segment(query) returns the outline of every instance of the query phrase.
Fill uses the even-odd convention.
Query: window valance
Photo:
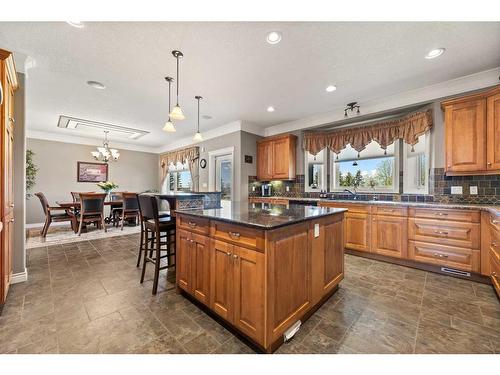
[[[334,152],[338,153],[350,144],[352,148],[359,152],[363,150],[373,140],[377,142],[384,149],[398,139],[403,139],[405,143],[414,146],[418,141],[418,137],[431,129],[433,123],[432,112],[429,108],[428,110],[416,112],[403,117],[365,126],[335,130],[325,132],[315,131],[305,131],[303,137],[303,148],[315,156],[320,151],[327,147]]]
[[[165,153],[160,155],[160,166],[163,168],[168,168],[169,165],[172,164],[176,165],[178,162],[184,164],[187,160],[191,161],[199,158],[199,147],[195,146],[197,147],[192,147],[184,149],[177,150]]]

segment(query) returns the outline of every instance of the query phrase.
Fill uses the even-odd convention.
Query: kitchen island
[[[298,206],[287,207],[270,205],[234,203],[230,206],[218,209],[177,210],[176,227],[176,284],[179,291],[195,299],[226,324],[250,340],[262,351],[273,352],[283,341],[283,336],[298,326],[299,321],[303,322],[335,292],[344,275],[343,220],[345,209],[341,208]]]

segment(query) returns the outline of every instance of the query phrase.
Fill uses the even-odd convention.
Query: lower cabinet
[[[403,217],[379,215],[373,215],[372,224],[372,236],[371,251],[378,254],[388,256],[400,258],[406,258],[407,254],[407,217]]]
[[[491,249],[490,250],[490,275],[492,283],[496,292],[499,297],[500,295],[500,258],[499,254],[497,254],[495,250]]]
[[[258,251],[248,249],[211,238],[211,252],[212,256],[211,267],[211,283],[212,289],[210,305],[215,312],[250,337],[260,342],[263,338],[264,332],[264,293],[265,265],[264,254]]]
[[[371,251],[371,237],[370,213],[352,212],[345,213],[345,248],[348,249],[369,252]]]

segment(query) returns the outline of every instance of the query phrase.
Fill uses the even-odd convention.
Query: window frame
[[[319,192],[322,190],[327,190],[328,167],[329,149],[325,148],[319,152],[324,152],[323,161],[324,162],[316,164],[323,164],[322,175],[322,181],[321,185],[318,189],[314,189],[309,187],[309,180],[308,165],[309,167],[308,159],[308,155],[312,155],[306,150],[304,150],[304,186],[305,192]]]
[[[393,186],[390,188],[369,188],[361,187],[356,189],[356,193],[389,194],[399,194],[400,192],[399,182],[400,168],[400,145],[401,140],[396,140],[394,143],[394,153],[392,157],[394,158],[393,171]],[[335,161],[335,153],[330,151],[330,158],[329,156],[330,166],[329,170],[330,176],[330,181],[329,192],[336,193],[342,192],[347,188],[343,187],[335,187],[336,179],[336,175],[335,165],[337,164]],[[381,156],[364,158],[362,157],[354,159],[343,160],[345,161],[366,160],[385,157],[384,155]]]
[[[179,165],[177,165],[172,168],[169,166],[166,178],[165,179],[164,186],[166,191],[168,192],[172,192],[176,193],[180,191],[181,192],[185,192],[185,190],[178,190],[178,187],[176,182],[175,181],[174,184],[174,190],[170,190],[170,178],[173,174],[174,182],[177,178],[177,173],[186,171],[191,174],[189,167],[186,160],[186,163],[182,164],[183,168],[179,169]],[[192,177],[191,175],[189,190],[187,191],[192,191],[193,188],[192,183]]]
[[[429,183],[429,179],[431,152],[430,142],[431,140],[430,132],[429,131],[424,134],[425,136],[425,149],[424,153],[426,157],[425,164],[425,189],[414,189],[408,188],[409,183],[408,182],[409,174],[407,173],[408,169],[408,160],[407,156],[410,150],[411,150],[411,146],[403,142],[402,148],[403,164],[403,194],[409,194],[428,195],[430,190]]]

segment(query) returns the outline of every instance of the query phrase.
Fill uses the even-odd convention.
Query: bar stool
[[[162,217],[159,216],[158,204],[155,196],[141,194],[139,197],[139,208],[141,220],[141,241],[139,250],[138,263],[140,263],[141,254],[144,253],[142,273],[140,282],[143,283],[147,264],[149,262],[154,264],[155,268],[152,294],[156,294],[158,285],[159,271],[170,268],[175,266],[175,218],[170,216]],[[167,265],[161,266],[161,259],[167,258]],[[161,256],[162,251],[167,253]]]

